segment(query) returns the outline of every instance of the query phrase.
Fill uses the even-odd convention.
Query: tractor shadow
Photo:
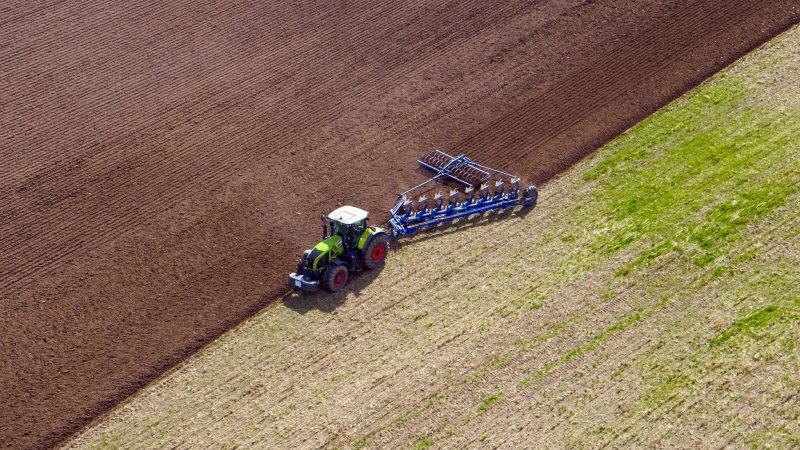
[[[282,302],[284,306],[300,314],[305,314],[313,310],[318,310],[322,312],[335,314],[336,309],[344,304],[349,294],[352,294],[358,297],[363,289],[379,276],[383,269],[383,267],[373,270],[365,270],[355,274],[351,274],[351,277],[343,290],[336,293],[329,292],[322,289],[313,293],[304,293],[295,290],[283,297]]]
[[[331,293],[320,288],[319,292],[309,293],[304,293],[295,290],[283,297],[282,302],[284,306],[300,314],[305,314],[310,311],[315,310],[335,314],[337,309],[345,303],[349,293],[357,297],[361,294],[361,291],[376,279],[382,271],[383,267],[373,270],[366,270],[352,275],[344,289],[337,293]],[[463,219],[426,230],[413,237],[403,239],[393,240],[390,245],[393,251],[409,245],[415,245],[421,242],[459,232],[465,229],[494,225],[512,218],[523,218],[532,212],[536,208],[516,208],[512,210],[486,213],[479,217]],[[391,255],[387,263],[391,265]]]

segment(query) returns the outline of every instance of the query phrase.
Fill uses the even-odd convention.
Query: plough
[[[388,225],[395,237],[405,236],[426,228],[491,211],[508,209],[516,206],[531,207],[535,206],[538,196],[538,190],[533,186],[529,186],[520,193],[519,178],[503,171],[486,167],[471,160],[465,155],[454,157],[437,150],[425,155],[417,161],[421,166],[436,172],[435,176],[401,194],[395,206],[390,210],[391,218]],[[416,209],[409,197],[415,192],[425,192],[430,184],[447,178],[464,186],[464,190],[451,189],[446,200],[441,192],[434,193],[432,203],[426,194],[420,195]]]
[[[391,218],[385,227],[367,225],[368,213],[361,209],[344,205],[323,218],[323,240],[312,249],[306,250],[298,263],[296,271],[289,275],[289,285],[307,292],[317,290],[320,284],[329,291],[336,292],[344,287],[350,274],[365,269],[376,269],[383,265],[388,251],[390,239],[403,237],[441,224],[483,215],[490,211],[502,211],[520,206],[526,208],[535,207],[539,193],[534,185],[521,190],[519,177],[478,164],[464,155],[454,157],[436,149],[416,160],[421,166],[434,172],[433,176],[426,181],[398,195],[398,201],[390,211]],[[446,199],[442,192],[436,192],[429,198],[433,185],[437,181],[444,183],[449,181],[464,189],[452,188]],[[418,195],[416,206],[410,197]]]

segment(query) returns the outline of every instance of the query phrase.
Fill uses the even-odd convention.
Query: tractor
[[[350,274],[366,269],[372,270],[383,266],[389,249],[389,236],[385,228],[377,226],[368,226],[368,212],[352,206],[343,206],[330,213],[327,217],[323,216],[323,239],[315,247],[304,252],[297,265],[296,272],[289,274],[289,285],[304,291],[316,291],[320,285],[325,289],[332,292],[338,292],[346,285]]]

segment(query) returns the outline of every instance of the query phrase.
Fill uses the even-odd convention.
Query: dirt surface
[[[484,2],[356,2],[324,6],[286,2],[7,2],[0,6],[0,159],[0,237],[0,361],[0,446],[45,448],[60,441],[194,351],[285,292],[285,278],[299,252],[318,238],[317,215],[345,202],[368,208],[381,221],[396,193],[419,179],[413,159],[433,147],[465,152],[482,162],[511,169],[537,183],[546,180],[635,122],[798,19],[794,1],[553,1],[488,4]]]

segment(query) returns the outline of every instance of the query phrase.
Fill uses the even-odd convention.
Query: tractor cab
[[[356,247],[359,239],[366,229],[368,216],[367,211],[351,206],[342,206],[329,214],[327,218],[330,223],[331,229],[331,236],[340,236],[345,249],[350,249]],[[325,230],[322,234],[326,234]],[[322,237],[327,239],[327,236]]]

